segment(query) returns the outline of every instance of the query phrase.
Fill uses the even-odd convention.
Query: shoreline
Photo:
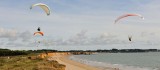
[[[71,55],[58,55],[60,56],[56,55],[58,56],[52,56],[48,59],[51,60],[55,60],[59,62],[61,64],[67,65],[66,66],[65,70],[120,70],[117,68],[113,68],[109,67],[105,69],[103,69],[96,67],[85,64],[81,63],[80,62],[69,59],[70,56],[73,56]]]
[[[72,56],[70,55],[66,55],[68,56],[61,55],[63,56],[52,56],[51,55],[50,60],[55,60],[59,62],[61,64],[67,65],[66,66],[65,70],[102,70],[95,67],[84,64],[78,62],[68,59],[69,56]]]

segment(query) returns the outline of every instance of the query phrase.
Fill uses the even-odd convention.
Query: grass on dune
[[[43,69],[48,70],[64,70],[65,66],[65,65],[60,64],[56,61],[48,61],[44,59],[36,59],[34,60],[28,59],[28,56],[13,56],[13,58],[12,56],[9,60],[8,57],[0,57],[0,70],[45,70]]]
[[[4,57],[0,58],[0,66],[1,70],[32,70],[36,68],[37,68],[38,63],[43,62],[43,60],[38,59],[34,60],[31,60],[26,57],[22,56],[17,56],[15,57],[15,56],[9,59],[6,57]]]

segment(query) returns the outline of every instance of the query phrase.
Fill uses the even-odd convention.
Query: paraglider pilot
[[[133,41],[131,40],[132,38],[132,36],[128,36],[129,41]]]
[[[40,31],[40,27],[38,27],[37,31]]]

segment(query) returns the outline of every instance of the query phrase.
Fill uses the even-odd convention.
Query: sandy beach
[[[65,70],[103,70],[105,69],[102,69],[91,66],[77,62],[72,60],[68,59],[69,56],[52,56],[52,58],[51,56],[49,60],[55,60],[59,62],[61,64],[67,65],[66,66]],[[106,69],[105,70],[118,70],[120,69],[110,68],[108,68]]]
[[[100,70],[100,69],[87,65],[80,63],[79,63],[75,61],[69,60],[67,57],[69,56],[53,56],[49,59],[52,60],[56,60],[57,61],[61,64],[67,65],[66,66],[66,70]]]

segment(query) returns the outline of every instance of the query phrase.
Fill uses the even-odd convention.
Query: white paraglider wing
[[[44,10],[47,15],[50,15],[50,11],[49,7],[45,4],[41,3],[36,3],[38,4],[34,4],[29,8],[31,9],[36,6],[38,6]]]

